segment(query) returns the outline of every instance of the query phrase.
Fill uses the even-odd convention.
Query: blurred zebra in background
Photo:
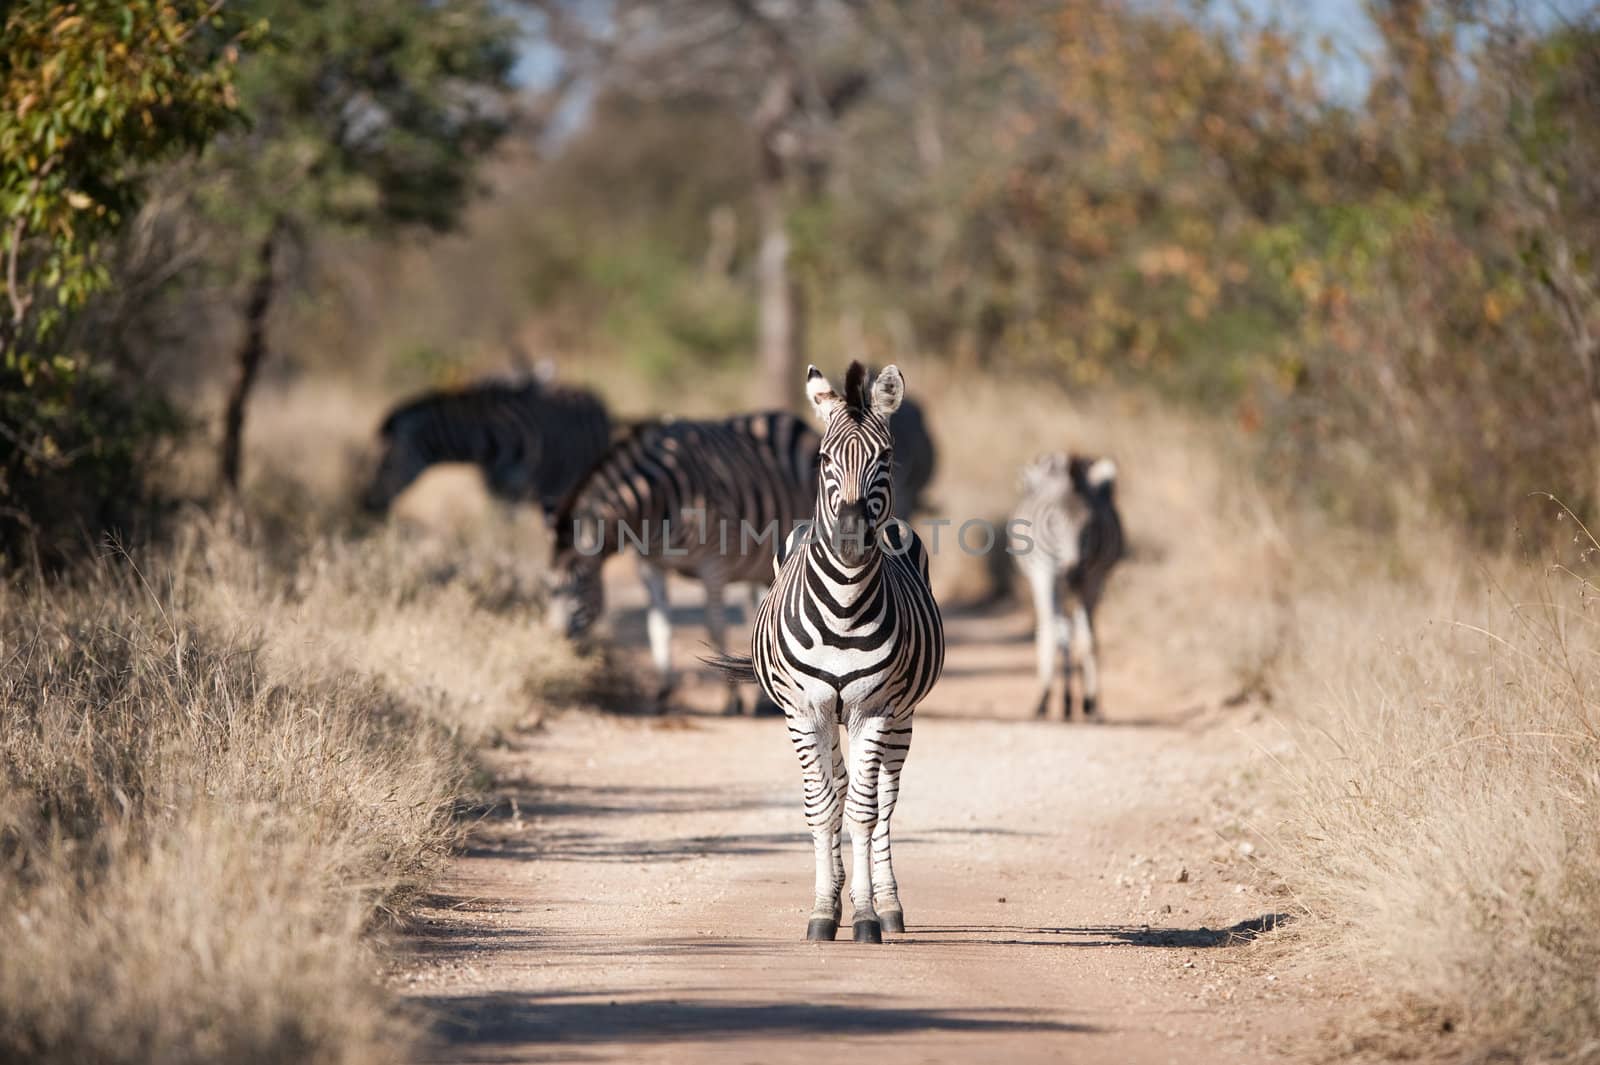
[[[937,450],[927,427],[921,407],[907,398],[889,419],[889,429],[894,442],[894,516],[908,522],[924,504],[923,495],[935,472],[937,465]]]
[[[484,383],[456,391],[431,391],[392,410],[380,427],[383,454],[361,500],[369,511],[382,512],[425,470],[435,463],[462,462],[478,465],[489,493],[506,502],[538,502],[549,517],[567,494],[608,447],[612,425],[603,403],[592,392],[533,380],[516,383]]]
[[[831,941],[838,931],[844,881],[840,828],[848,827],[852,844],[853,939],[881,943],[883,931],[904,931],[904,919],[891,859],[890,825],[911,740],[913,708],[930,692],[943,667],[943,624],[928,581],[928,555],[914,532],[892,520],[895,445],[888,419],[902,403],[905,382],[893,365],[870,381],[861,363],[851,364],[842,396],[814,366],[808,372],[807,395],[824,425],[813,535],[791,537],[771,592],[757,612],[750,657],[722,657],[712,662],[731,678],[753,677],[783,710],[802,769],[805,813],[814,838],[815,895],[806,938]],[[848,773],[837,733],[842,724],[849,734]]]
[[[1072,717],[1071,675],[1075,656],[1082,675],[1082,714],[1087,721],[1098,714],[1099,678],[1092,619],[1110,572],[1124,554],[1123,530],[1114,499],[1116,468],[1111,459],[1056,453],[1043,456],[1024,468],[1021,478],[1022,497],[1011,518],[1029,540],[1013,556],[1029,584],[1035,611],[1038,690],[1036,716],[1045,717],[1057,654],[1061,657],[1063,680],[1063,720]]]
[[[664,421],[639,424],[612,446],[570,495],[555,519],[549,622],[570,638],[584,635],[595,625],[605,607],[600,572],[606,559],[627,549],[638,552],[649,601],[647,628],[652,658],[658,674],[657,707],[663,709],[673,687],[666,575],[672,572],[701,581],[706,589],[706,623],[711,644],[720,654],[725,648],[724,589],[732,582],[770,583],[776,551],[798,521],[810,516],[818,442],[817,434],[794,416],[780,411],[707,421]],[[732,713],[743,709],[738,687],[730,683],[726,711]]]

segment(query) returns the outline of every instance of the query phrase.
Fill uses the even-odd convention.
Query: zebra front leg
[[[1056,578],[1053,571],[1040,567],[1029,572],[1028,576],[1035,612],[1036,668],[1037,688],[1035,702],[1035,717],[1042,718],[1047,716],[1049,695],[1056,661],[1058,615]]]
[[[905,720],[887,729],[883,739],[884,751],[878,784],[878,822],[872,838],[872,867],[871,878],[874,903],[883,931],[893,933],[905,932],[904,915],[893,870],[890,833],[892,816],[897,802],[901,770],[908,755],[912,736],[912,723],[908,714]]]
[[[1091,617],[1085,604],[1081,601],[1075,605],[1073,624],[1075,632],[1075,654],[1081,671],[1082,681],[1082,712],[1085,720],[1099,720],[1098,705],[1099,692],[1097,655]]]
[[[806,939],[829,941],[835,939],[841,914],[840,894],[844,880],[840,844],[844,797],[836,784],[838,768],[843,764],[838,748],[837,726],[830,720],[802,711],[789,716],[789,732],[801,764],[805,816],[813,837],[815,866],[814,903],[806,931]]]
[[[671,665],[671,628],[666,574],[653,565],[641,560],[639,572],[648,592],[647,631],[652,661],[657,672],[658,683],[655,698],[655,710],[663,713],[667,708],[667,701],[675,686]]]
[[[845,806],[845,823],[851,837],[852,859],[850,893],[854,909],[852,920],[855,942],[882,943],[882,927],[873,904],[872,846],[879,819],[879,777],[888,722],[883,716],[855,716],[849,727],[849,776]]]

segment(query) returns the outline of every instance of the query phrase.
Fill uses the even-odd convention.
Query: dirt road
[[[1318,990],[1271,968],[1249,936],[1284,905],[1260,889],[1235,782],[1251,769],[1256,718],[1248,708],[1223,711],[1224,677],[1174,669],[1165,649],[1112,630],[1102,635],[1108,723],[1092,727],[1027,719],[1032,632],[1026,611],[947,615],[951,647],[944,679],[921,709],[896,821],[896,860],[909,931],[880,946],[802,941],[811,895],[811,844],[800,813],[798,766],[779,718],[556,716],[497,757],[508,801],[481,829],[424,913],[413,965],[397,980],[435,1019],[425,1061],[786,1062],[868,1050],[877,1062],[1229,1062],[1279,1060],[1285,1044],[1316,1023]],[[620,639],[641,643],[637,593],[618,582]],[[715,706],[718,691],[703,677],[684,692],[690,705]],[[680,625],[681,660],[691,662],[704,630]]]

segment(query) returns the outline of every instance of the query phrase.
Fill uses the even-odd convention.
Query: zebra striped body
[[[582,636],[598,619],[604,604],[599,572],[606,558],[628,548],[638,552],[651,604],[647,624],[652,653],[659,675],[658,699],[664,701],[672,686],[666,574],[676,573],[705,583],[708,635],[719,653],[724,645],[723,591],[729,582],[770,582],[774,558],[784,537],[809,514],[818,438],[816,433],[789,413],[770,412],[714,421],[671,421],[641,424],[610,448],[573,492],[557,517],[553,567],[558,583],[552,595],[552,620],[570,636]],[[729,709],[737,709],[740,702],[736,688],[729,688]]]
[[[1058,651],[1063,671],[1063,718],[1071,718],[1071,674],[1075,656],[1082,673],[1082,709],[1086,720],[1098,714],[1098,668],[1092,619],[1110,573],[1124,551],[1123,531],[1114,500],[1115,467],[1111,460],[1056,453],[1041,457],[1022,471],[1023,496],[1012,515],[1013,523],[1021,523],[1033,545],[1013,556],[1029,584],[1035,609],[1038,691],[1036,714],[1045,717]]]
[[[909,526],[891,524],[893,447],[887,419],[900,404],[904,383],[896,367],[887,367],[868,390],[864,368],[853,363],[843,397],[812,367],[807,385],[814,408],[824,423],[813,534],[791,536],[773,587],[756,614],[750,660],[724,659],[724,670],[750,669],[766,693],[783,709],[802,768],[805,811],[816,849],[816,897],[807,938],[832,939],[837,929],[844,876],[840,828],[851,834],[854,868],[851,886],[856,939],[881,942],[881,930],[903,931],[903,912],[892,867],[890,824],[911,739],[913,708],[929,693],[943,666],[943,625],[928,582],[926,552]],[[848,771],[837,731],[842,724],[849,736]]]
[[[529,382],[515,385],[488,383],[458,391],[427,393],[391,411],[380,430],[384,450],[376,472],[362,499],[368,509],[381,512],[429,466],[447,461],[477,464],[492,496],[511,502],[538,501],[548,516],[608,446],[612,424],[602,402],[590,392]]]

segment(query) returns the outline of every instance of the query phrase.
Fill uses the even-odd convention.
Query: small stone
[[[1189,879],[1189,872],[1186,867],[1181,868],[1175,879],[1175,882],[1180,883],[1186,883]]]
[[[1006,903],[1007,899],[1004,895],[997,898],[997,903]]]

